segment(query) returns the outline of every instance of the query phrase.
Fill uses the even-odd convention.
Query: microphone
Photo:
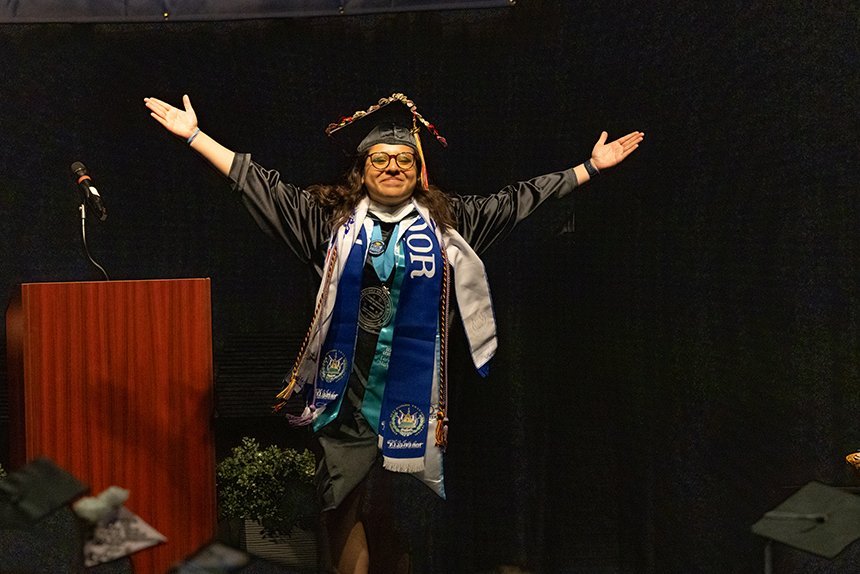
[[[80,162],[74,162],[71,166],[71,170],[77,178],[77,182],[85,197],[95,211],[97,216],[100,221],[106,220],[107,216],[106,211],[96,187],[92,184],[92,180],[87,171],[87,168]]]

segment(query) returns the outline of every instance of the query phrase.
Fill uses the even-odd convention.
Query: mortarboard
[[[261,558],[214,540],[200,549],[170,570],[170,574],[240,574],[244,573],[265,574],[297,574],[295,570],[284,565],[269,562]]]
[[[88,487],[46,458],[38,458],[0,480],[0,528],[18,528],[34,523],[60,508],[87,491]]]
[[[846,547],[860,537],[860,498],[843,490],[814,482],[810,482],[774,509],[766,514],[752,526],[752,531],[761,536],[825,558],[834,558]]]
[[[382,98],[366,110],[360,110],[349,116],[342,117],[340,121],[328,125],[325,131],[347,154],[362,153],[374,145],[381,143],[396,145],[406,145],[416,150],[422,163],[422,184],[425,188],[429,185],[420,134],[425,131],[434,137],[444,148],[448,142],[439,134],[434,125],[425,119],[417,110],[415,104],[402,93],[394,93],[390,97]]]

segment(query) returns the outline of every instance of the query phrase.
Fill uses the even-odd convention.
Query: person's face
[[[411,198],[417,182],[417,159],[413,160],[413,165],[407,169],[400,168],[394,157],[389,158],[388,165],[383,168],[375,167],[370,158],[375,152],[383,152],[394,156],[403,153],[415,155],[413,148],[405,145],[377,144],[368,149],[364,165],[364,176],[363,181],[369,197],[380,204],[394,206],[401,204]]]

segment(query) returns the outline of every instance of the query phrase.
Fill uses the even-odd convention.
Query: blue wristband
[[[594,177],[599,174],[599,170],[592,164],[591,159],[589,159],[584,162],[584,166],[586,170],[590,177]]]
[[[190,145],[200,132],[200,131],[199,127],[195,129],[195,130],[187,140],[187,144]]]

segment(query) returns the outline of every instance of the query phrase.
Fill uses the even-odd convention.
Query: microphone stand
[[[100,270],[106,281],[110,281],[110,279],[104,268],[93,259],[88,248],[86,237],[86,198],[85,196],[79,207],[79,209],[81,216],[81,234],[85,252],[89,260],[94,266]]]

